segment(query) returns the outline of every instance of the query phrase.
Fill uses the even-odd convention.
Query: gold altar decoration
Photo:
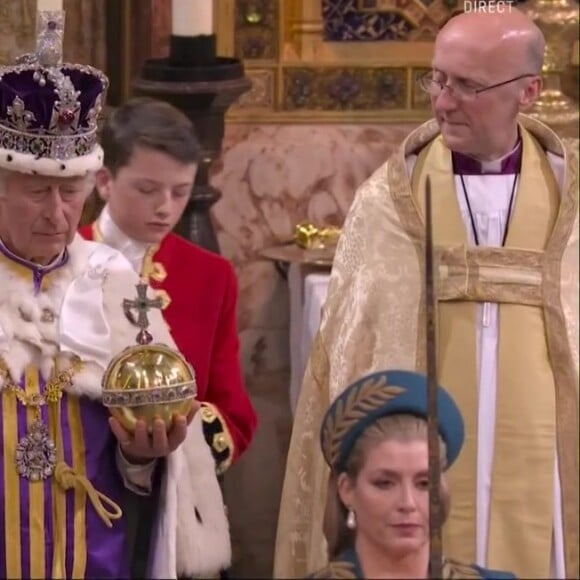
[[[323,249],[336,247],[342,229],[334,226],[324,227],[319,227],[309,222],[304,222],[299,224],[295,227],[294,238],[294,242],[301,248],[310,250],[315,249]]]
[[[292,240],[263,249],[260,255],[275,262],[284,264],[295,263],[312,266],[328,268],[332,266],[337,243],[341,233],[341,228],[334,226],[318,226],[310,222],[301,222],[295,226]]]
[[[544,59],[543,74],[544,86],[539,99],[529,114],[556,128],[567,125],[578,123],[579,115],[578,105],[561,91],[561,78],[566,69],[574,61],[573,50],[578,40],[579,12],[578,3],[573,0],[529,0],[520,9],[538,26],[545,36],[546,46]]]
[[[314,267],[327,269],[331,268],[334,258],[335,248],[314,249],[312,250],[302,248],[292,242],[284,244],[280,244],[263,249],[259,253],[261,257],[271,260],[278,265],[285,264],[285,265],[295,263]]]
[[[175,415],[187,415],[192,408],[197,391],[194,371],[180,353],[165,345],[152,343],[153,338],[148,331],[149,322],[147,314],[150,309],[163,307],[161,299],[152,300],[147,298],[147,283],[141,282],[137,287],[138,297],[134,300],[124,300],[123,307],[125,314],[132,324],[139,328],[136,340],[137,344],[125,349],[112,360],[103,376],[103,403],[114,417],[129,431],[134,431],[138,420],[144,420],[150,431],[154,420],[158,418],[163,420],[168,430],[171,426]]]

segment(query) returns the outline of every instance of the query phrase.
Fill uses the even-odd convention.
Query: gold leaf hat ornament
[[[323,420],[321,431],[321,446],[324,457],[329,466],[337,473],[344,471],[350,454],[357,440],[370,425],[384,416],[402,414],[414,415],[428,420],[428,401],[427,380],[425,376],[418,373],[407,371],[393,370],[375,372],[364,377],[351,385],[332,403]],[[437,396],[438,400],[439,432],[446,446],[447,455],[446,468],[449,468],[459,455],[464,439],[464,425],[462,416],[455,402],[443,388],[439,386]]]
[[[125,349],[111,361],[103,377],[103,403],[114,417],[129,431],[134,431],[136,423],[140,419],[145,421],[150,429],[155,418],[161,418],[169,429],[176,414],[187,415],[191,409],[197,393],[197,389],[194,371],[180,353],[165,345],[152,343],[153,339],[148,330],[149,325],[148,312],[154,308],[162,308],[162,300],[158,298],[154,300],[147,298],[147,284],[143,281],[137,285],[137,298],[133,300],[124,299],[123,306],[125,314],[131,323],[139,329],[136,339],[137,344]]]

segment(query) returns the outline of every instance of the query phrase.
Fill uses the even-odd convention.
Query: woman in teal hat
[[[326,530],[329,541],[330,564],[311,578],[429,578],[429,498],[427,420],[428,413],[427,380],[423,375],[405,371],[382,371],[364,377],[346,389],[331,405],[324,418],[321,430],[321,445],[324,456],[332,471],[329,507]],[[439,388],[437,396],[442,470],[449,468],[459,455],[464,439],[463,419],[454,401],[443,388]],[[442,575],[446,578],[477,578],[502,580],[516,578],[512,573],[495,571],[444,559]],[[448,512],[450,500],[444,473],[441,482],[443,520]]]

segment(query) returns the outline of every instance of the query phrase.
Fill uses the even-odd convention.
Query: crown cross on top
[[[51,68],[56,68],[62,64],[63,54],[64,28],[64,12],[42,11],[37,12],[36,49],[35,55],[38,62],[42,67]]]

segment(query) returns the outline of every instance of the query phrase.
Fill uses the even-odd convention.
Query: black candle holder
[[[221,153],[225,124],[225,115],[229,107],[244,93],[250,89],[251,83],[245,76],[243,63],[235,58],[216,56],[216,35],[203,35],[191,37],[170,36],[170,53],[168,58],[146,60],[140,77],[134,81],[133,87],[136,94],[165,100],[185,113],[193,124],[202,149],[202,154],[191,197],[183,216],[176,229],[180,235],[213,252],[219,253],[219,248],[210,213],[211,206],[222,196],[219,190],[209,184],[209,169]]]

